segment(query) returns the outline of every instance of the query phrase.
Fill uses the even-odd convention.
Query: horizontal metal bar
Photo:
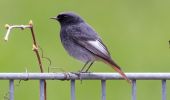
[[[26,79],[33,80],[37,80],[41,79],[50,80],[71,80],[69,79],[74,80],[72,79],[79,80],[81,79],[86,80],[113,80],[111,79],[117,80],[121,80],[123,79],[121,75],[117,73],[71,73],[67,72],[69,73],[0,73],[0,80],[8,80],[10,79],[21,80],[19,79],[24,80],[28,80]],[[166,80],[170,80],[170,73],[125,73],[129,79],[134,80],[132,79],[143,80],[160,80],[164,79]]]

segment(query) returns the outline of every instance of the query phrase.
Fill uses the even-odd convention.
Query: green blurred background
[[[170,49],[168,43],[170,36],[170,0],[107,0],[103,1],[95,0],[33,0],[0,0],[0,52],[0,72],[26,72],[26,68],[28,72],[39,72],[39,68],[37,62],[36,57],[32,49],[32,38],[29,30],[23,30],[17,29],[13,30],[8,42],[4,42],[3,38],[6,31],[4,27],[5,24],[28,24],[29,20],[32,19],[34,23],[34,27],[36,32],[36,37],[39,44],[44,49],[44,55],[50,58],[52,62],[51,67],[57,68],[50,71],[54,72],[61,72],[61,67],[65,72],[78,71],[83,65],[83,64],[67,55],[60,42],[59,35],[60,26],[58,22],[48,19],[51,17],[55,16],[59,13],[65,11],[74,11],[80,15],[98,32],[109,49],[113,57],[125,72],[170,72]],[[161,100],[161,81],[137,81],[137,100]],[[83,81],[83,84],[77,80],[76,89],[76,94],[77,100],[100,100],[100,81]],[[112,80],[107,82],[107,100],[131,100],[131,86],[124,81],[116,81]],[[39,81],[22,81],[20,85],[15,88],[15,100],[39,100]],[[48,96],[48,100],[70,100],[70,92],[69,81],[52,81],[48,81],[48,86],[47,90]],[[92,72],[113,72],[113,69],[106,65],[100,62],[96,62],[91,69]],[[3,100],[5,95],[8,91],[8,81],[0,81],[0,99]],[[47,61],[43,60],[46,71],[49,65]],[[167,100],[170,100],[170,93],[167,93]],[[167,92],[170,92],[169,85]],[[15,82],[17,86],[18,81]]]

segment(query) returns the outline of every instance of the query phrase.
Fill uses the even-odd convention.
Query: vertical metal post
[[[44,94],[45,90],[44,89],[45,82],[42,78],[40,81],[40,100],[46,100],[43,98],[45,98]]]
[[[9,90],[10,100],[14,100],[14,81],[15,80],[11,79],[9,81]]]
[[[70,83],[71,81],[71,100],[76,100],[75,95],[75,80],[71,80]]]
[[[101,100],[106,100],[106,80],[101,80],[101,87],[102,89]]]
[[[162,100],[166,100],[166,80],[162,80]]]
[[[136,100],[136,80],[132,80],[132,100]]]

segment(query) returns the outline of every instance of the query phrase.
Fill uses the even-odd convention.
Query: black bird
[[[61,26],[60,35],[61,41],[65,49],[68,53],[71,56],[79,60],[84,62],[85,64],[81,70],[80,72],[83,72],[86,66],[89,64],[89,65],[85,71],[86,72],[87,72],[93,63],[98,60],[102,61],[108,64],[115,70],[122,75],[122,77],[128,81],[130,84],[131,82],[126,76],[119,66],[113,61],[107,48],[104,44],[99,36],[95,30],[89,25],[78,15],[72,12],[62,12],[64,13],[60,13],[57,17],[53,17],[52,19],[58,20]]]

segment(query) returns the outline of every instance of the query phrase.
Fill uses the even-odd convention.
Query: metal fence
[[[122,77],[117,73],[0,73],[0,80],[9,80],[9,86],[10,100],[14,100],[14,80],[40,80],[40,100],[44,100],[44,80],[70,80],[71,99],[72,100],[76,100],[75,89],[75,81],[78,80],[100,80],[101,82],[101,90],[102,88],[101,95],[101,100],[106,100],[106,81],[109,80],[113,79],[118,80],[122,80]],[[132,100],[136,100],[136,81],[139,80],[158,80],[162,81],[162,100],[166,100],[166,80],[170,80],[170,73],[126,73],[127,77],[132,80],[132,91],[131,96],[132,94]]]

